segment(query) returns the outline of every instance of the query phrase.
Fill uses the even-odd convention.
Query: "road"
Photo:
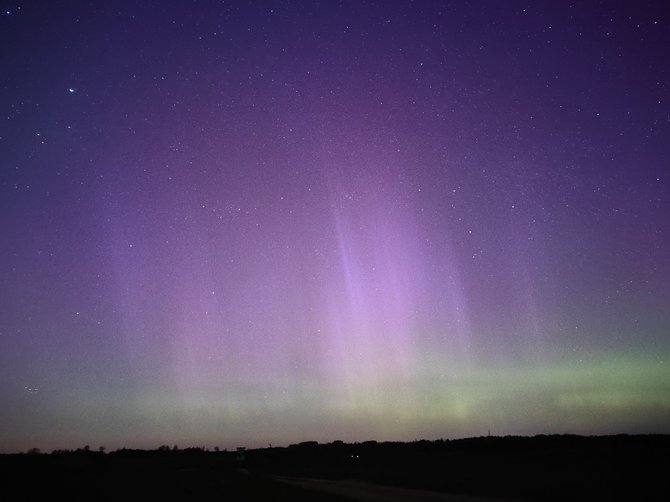
[[[416,502],[501,502],[508,499],[490,498],[456,494],[449,494],[390,486],[379,485],[371,483],[353,480],[332,480],[305,478],[278,477],[272,478],[278,481],[309,490],[328,493],[363,502],[405,502],[409,500]]]

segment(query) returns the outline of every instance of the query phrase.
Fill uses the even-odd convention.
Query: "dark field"
[[[16,500],[43,500],[59,498],[70,500],[296,500],[346,500],[340,497],[282,482],[277,476],[338,480],[360,480],[378,484],[448,493],[532,500],[668,500],[668,473],[670,469],[670,436],[613,436],[607,437],[540,436],[532,438],[478,438],[449,441],[420,441],[409,443],[375,443],[348,444],[337,442],[326,444],[304,443],[286,448],[249,449],[241,456],[236,452],[213,452],[196,449],[169,451],[121,450],[106,454],[82,450],[67,453],[0,455],[1,478],[4,494],[17,493]]]

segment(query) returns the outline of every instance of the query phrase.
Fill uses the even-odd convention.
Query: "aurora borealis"
[[[85,444],[152,448],[162,444],[254,447],[308,440],[403,440],[542,433],[670,433],[670,18],[663,2],[432,2],[428,1],[108,2],[3,2],[0,36],[0,452],[77,447]]]

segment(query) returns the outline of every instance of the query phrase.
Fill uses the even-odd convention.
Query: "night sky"
[[[324,1],[256,2],[79,1],[3,2],[0,22],[0,451],[81,447],[262,446],[305,441],[407,440],[536,433],[670,433],[670,13],[666,2],[536,2]]]

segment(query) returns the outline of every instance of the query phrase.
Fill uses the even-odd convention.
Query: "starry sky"
[[[670,433],[670,13],[665,2],[227,1],[82,1],[2,2],[0,30],[0,452],[92,446],[154,448],[162,444],[259,447],[309,440],[404,440],[543,433]]]

